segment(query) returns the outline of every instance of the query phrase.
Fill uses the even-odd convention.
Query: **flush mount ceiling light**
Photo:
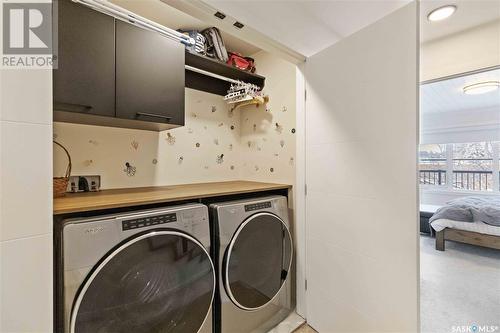
[[[500,82],[498,81],[489,81],[485,82],[482,82],[465,86],[462,91],[466,94],[471,95],[475,95],[482,94],[490,92],[497,90],[500,86]]]
[[[428,20],[433,22],[438,21],[440,21],[448,18],[452,15],[453,15],[457,8],[455,5],[445,5],[447,6],[440,7],[433,10],[427,15]]]

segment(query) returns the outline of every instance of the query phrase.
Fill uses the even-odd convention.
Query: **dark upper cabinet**
[[[109,116],[115,116],[115,49],[114,45],[115,33],[115,22],[113,18],[68,0],[58,0],[58,68],[53,70],[53,92],[54,110]]]
[[[182,125],[184,124],[185,52],[184,46],[180,43],[164,37],[157,33],[145,30],[120,21],[116,21],[116,117],[127,119],[136,119],[144,121]]]

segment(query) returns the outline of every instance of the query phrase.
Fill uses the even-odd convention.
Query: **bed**
[[[431,229],[435,232],[436,238],[436,250],[445,251],[445,241],[448,240],[480,246],[496,249],[500,250],[500,197],[487,198],[479,197],[466,197],[451,201],[445,206],[436,211],[436,212],[430,220]]]

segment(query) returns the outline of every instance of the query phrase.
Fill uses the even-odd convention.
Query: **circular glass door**
[[[290,270],[292,258],[292,241],[290,233],[285,223],[278,216],[268,213],[257,213],[243,222],[236,231],[226,253],[224,268],[224,282],[226,291],[233,303],[244,310],[254,310],[264,307],[276,296],[285,282]]]
[[[74,304],[71,319],[71,333],[132,332],[136,333],[171,332],[194,333],[198,332],[209,312],[215,289],[215,279],[214,268],[209,255],[200,242],[188,235],[177,231],[159,230],[140,235],[126,242],[111,253],[94,269],[81,289]]]

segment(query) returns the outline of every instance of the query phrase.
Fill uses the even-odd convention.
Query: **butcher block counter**
[[[166,186],[103,190],[98,192],[72,193],[67,193],[66,196],[54,199],[53,206],[53,214],[57,215],[101,210],[164,203],[207,198],[244,194],[255,193],[278,190],[288,190],[292,185],[267,183],[247,181],[228,181],[226,182],[216,182]]]

